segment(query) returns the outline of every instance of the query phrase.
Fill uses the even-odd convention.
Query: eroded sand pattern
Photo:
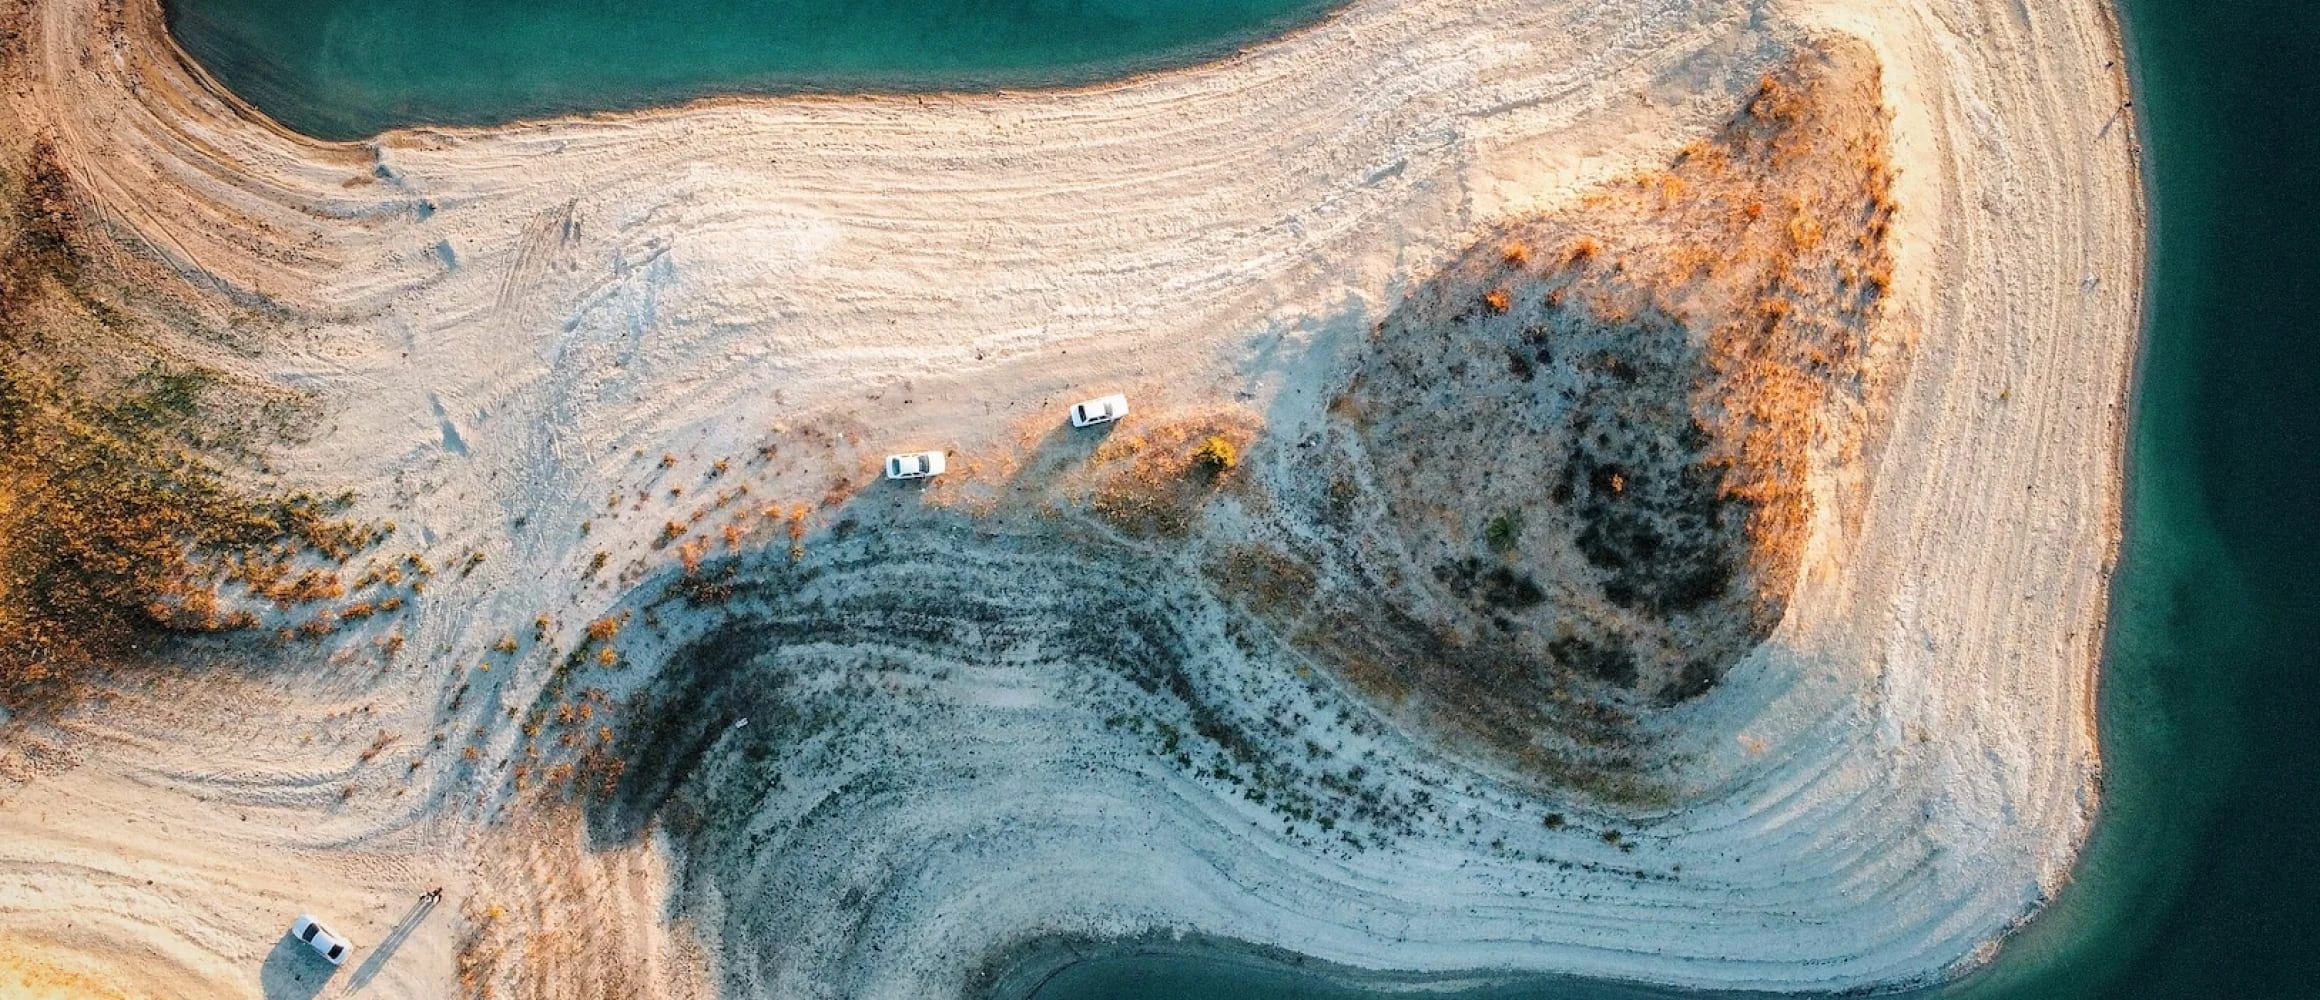
[[[280,935],[296,912],[320,912],[365,947],[341,976],[371,995],[917,997],[971,994],[1026,942],[1194,930],[1367,968],[1541,970],[1712,987],[1821,990],[1927,980],[1974,964],[2060,887],[2095,808],[2094,673],[2116,522],[2143,220],[2111,24],[2102,5],[1361,0],[1317,26],[1213,64],[1062,93],[716,101],[667,111],[322,145],[274,130],[210,88],[171,49],[149,1],[19,0],[2,19],[12,199],[32,190],[72,211],[9,224],[47,240],[21,299],[148,354],[291,400],[285,429],[226,462],[240,488],[353,495],[345,534],[248,554],[146,613],[183,634],[132,651],[198,669],[130,672],[78,707],[0,721],[0,980],[55,994],[312,995],[320,974]],[[953,472],[921,487],[879,481],[883,453],[948,448]],[[1119,390],[1137,413],[1107,431],[1064,427],[1065,404]],[[452,903],[413,920],[410,899],[440,883]],[[11,364],[63,355],[10,342]]]

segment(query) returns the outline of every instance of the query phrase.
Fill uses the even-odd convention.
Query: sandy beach
[[[2,12],[6,128],[46,140],[117,251],[176,277],[161,293],[235,338],[167,349],[320,402],[303,441],[271,450],[252,483],[356,494],[354,515],[396,527],[369,559],[431,568],[423,593],[312,642],[195,644],[188,672],[125,685],[51,722],[0,721],[0,993],[314,997],[325,969],[282,938],[298,912],[321,913],[365,947],[327,988],[366,995],[863,997],[963,996],[1027,941],[1187,932],[1284,949],[1355,969],[1528,970],[1723,989],[1824,990],[1925,982],[1975,966],[2064,886],[2099,799],[2093,701],[2121,498],[2123,432],[2139,319],[2144,217],[2116,32],[2107,5],[1974,3],[1358,0],[1321,23],[1219,62],[1066,92],[714,100],[669,110],[322,144],[275,129],[210,85],[169,43],[153,0],[23,0]],[[1540,790],[1406,730],[1353,685],[1272,654],[1204,584],[1199,548],[1121,534],[1022,484],[1076,444],[1055,427],[1071,401],[1120,390],[1145,414],[1247,429],[1250,468],[1282,469],[1327,423],[1351,356],[1405,297],[1508,217],[1556,211],[1707,136],[1810,37],[1856,38],[1874,55],[1891,119],[1893,283],[1880,315],[1909,353],[1864,466],[1815,470],[1816,517],[1777,627],[1708,692],[1646,719],[1672,792],[1649,807]],[[653,800],[567,808],[551,787],[648,730],[688,756]],[[1339,797],[1342,826],[1284,817],[1242,778],[1203,722],[1244,735],[1246,757]],[[884,453],[951,448],[955,475],[923,492],[875,482]],[[1264,519],[1254,493],[1225,496],[1202,544]],[[742,580],[709,601],[666,597],[724,568]],[[652,793],[658,757],[631,753],[628,777]],[[447,904],[415,916],[413,899],[440,884]]]

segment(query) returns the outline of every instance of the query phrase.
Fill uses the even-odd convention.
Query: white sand
[[[1704,134],[1802,28],[1857,33],[1885,59],[1902,205],[1895,321],[1919,333],[1859,536],[1821,538],[1779,633],[1718,691],[1670,719],[1694,804],[1642,826],[1635,854],[1538,825],[1541,805],[1388,736],[1368,740],[1390,782],[1435,782],[1445,812],[1471,819],[1340,857],[1276,836],[1270,814],[1167,766],[1101,724],[1067,662],[1019,662],[926,695],[955,707],[881,745],[917,790],[854,815],[850,829],[789,837],[747,879],[883,888],[866,933],[833,897],[774,898],[795,940],[727,968],[774,996],[935,996],[991,951],[1038,933],[1198,929],[1366,967],[1539,969],[1704,986],[1809,989],[1924,979],[1971,963],[2060,886],[2094,809],[2093,679],[2119,503],[2121,434],[2140,283],[2141,200],[2108,10],[2098,3],[1789,2],[1760,14],[1739,3],[1362,0],[1324,24],[1221,63],[1068,93],[748,101],[495,130],[400,132],[368,145],[322,146],[266,128],[217,99],[169,52],[151,0],[41,2],[8,79],[10,126],[48,133],[123,236],[179,264],[196,307],[278,339],[261,354],[217,360],[322,394],[328,425],[273,463],[289,482],[354,490],[441,565],[481,548],[490,561],[465,580],[448,573],[410,611],[257,675],[130,692],[37,747],[21,732],[0,759],[0,958],[73,970],[135,993],[238,996],[306,971],[273,951],[291,915],[311,907],[370,945],[433,883],[479,905],[526,892],[482,874],[508,850],[488,808],[517,727],[491,713],[483,779],[462,779],[449,750],[406,768],[482,647],[550,613],[565,642],[620,595],[582,580],[591,552],[667,564],[647,543],[689,500],[606,514],[606,495],[655,482],[664,451],[693,479],[716,457],[749,455],[775,423],[838,428],[860,443],[820,461],[852,471],[902,445],[991,451],[1075,397],[1126,388],[1144,405],[1318,395],[1327,359],[1468,235],[1504,212],[1545,207]],[[456,904],[431,919],[365,985],[366,996],[440,996],[452,988]],[[659,903],[632,898],[657,865],[641,847],[601,866],[631,873],[604,921],[659,925]],[[696,976],[665,932],[639,926],[633,953],[666,992]],[[384,673],[362,643],[399,626],[410,653]],[[230,302],[250,295],[287,310],[278,335]],[[545,677],[536,657],[504,697],[522,706]],[[1485,850],[1500,835],[1573,870]],[[406,734],[371,763],[357,757],[380,730]],[[981,778],[947,778],[938,763],[964,753]],[[804,500],[803,470],[760,489]],[[1682,875],[1645,882],[1588,863]],[[1251,675],[1218,690],[1275,689]]]

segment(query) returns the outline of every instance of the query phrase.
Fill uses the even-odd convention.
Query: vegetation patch
[[[0,699],[18,706],[69,690],[69,681],[91,670],[130,660],[168,637],[277,625],[314,635],[336,628],[335,611],[288,619],[284,614],[347,595],[337,567],[384,537],[384,529],[343,519],[350,497],[268,496],[232,484],[221,462],[247,458],[298,411],[298,399],[233,381],[215,370],[180,359],[166,347],[170,313],[82,249],[92,239],[53,152],[38,147],[16,152],[0,174],[0,332]],[[382,604],[366,601],[349,610],[356,619],[380,612]]]
[[[1610,789],[1641,751],[1639,713],[1701,695],[1779,625],[1815,520],[1814,506],[1873,440],[1908,338],[1880,320],[1891,279],[1892,174],[1877,63],[1865,46],[1835,39],[1817,43],[1764,77],[1730,122],[1671,161],[1593,192],[1568,211],[1513,220],[1485,236],[1380,324],[1343,392],[1330,403],[1332,447],[1359,476],[1304,486],[1322,526],[1342,532],[1338,552],[1373,554],[1319,567],[1346,595],[1331,627],[1305,630],[1307,647],[1406,714],[1437,720],[1566,781]]]
[[[1095,449],[1088,462],[1088,473],[1094,483],[1090,501],[1095,513],[1116,528],[1138,536],[1176,537],[1184,535],[1196,522],[1202,506],[1234,480],[1243,453],[1257,433],[1253,417],[1237,411],[1213,411],[1150,424],[1121,428]]]

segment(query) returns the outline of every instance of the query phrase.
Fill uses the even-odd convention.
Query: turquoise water
[[[2320,76],[2320,5],[2292,0],[2125,0],[2155,218],[2147,337],[2131,443],[2128,526],[2116,588],[2100,707],[2107,771],[2105,807],[2072,886],[1977,975],[1911,996],[1944,1000],[2312,1000],[2320,995],[2320,460]],[[1167,954],[1116,954],[1069,966],[1034,993],[1038,1000],[1351,1000],[1388,994],[1344,985],[1280,962]],[[1700,995],[1569,980],[1546,980],[1448,997],[1613,1000]]]
[[[177,40],[229,88],[288,127],[325,139],[357,138],[409,123],[486,124],[557,113],[613,110],[667,103],[711,93],[878,89],[957,89],[1091,81],[1209,56],[1318,18],[1335,0],[661,0],[164,0],[169,25]]]

